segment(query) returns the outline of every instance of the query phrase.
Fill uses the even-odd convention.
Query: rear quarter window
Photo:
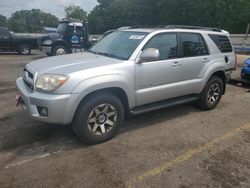
[[[233,51],[233,49],[230,41],[228,37],[224,35],[221,35],[209,34],[209,36],[213,41],[221,52],[224,53],[228,53]]]

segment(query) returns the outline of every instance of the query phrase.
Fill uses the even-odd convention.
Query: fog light
[[[48,117],[48,109],[45,107],[40,107],[38,106],[37,108],[39,115],[44,117]]]

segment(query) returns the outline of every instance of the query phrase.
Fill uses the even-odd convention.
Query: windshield
[[[89,50],[90,52],[98,54],[116,58],[126,60],[130,59],[129,58],[140,43],[148,34],[149,33],[144,32],[124,31],[117,31],[105,37],[96,44]]]
[[[65,23],[59,23],[58,27],[57,28],[57,32],[61,34],[62,34],[66,33],[67,25],[67,23],[63,22]]]

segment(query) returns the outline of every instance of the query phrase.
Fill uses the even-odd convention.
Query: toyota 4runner
[[[168,26],[164,28],[148,29],[139,28],[127,29],[116,31],[103,38],[88,51],[81,53],[52,57],[34,61],[26,65],[23,72],[23,76],[17,79],[16,83],[18,88],[17,103],[27,110],[32,117],[41,121],[60,124],[71,124],[75,133],[84,141],[91,144],[103,142],[115,136],[123,122],[125,114],[138,114],[183,103],[196,101],[202,109],[208,110],[215,109],[226,89],[226,83],[235,67],[236,59],[229,37],[229,33],[220,29],[189,26]]]

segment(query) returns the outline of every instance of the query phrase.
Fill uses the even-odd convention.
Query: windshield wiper
[[[101,55],[112,58],[120,59],[125,60],[125,58],[121,57],[111,54],[103,52],[97,52],[89,50],[87,51],[94,54],[96,54]]]
[[[113,58],[117,58],[120,59],[120,58],[112,54],[105,53],[101,52],[96,52],[96,54],[97,54],[109,57]]]

